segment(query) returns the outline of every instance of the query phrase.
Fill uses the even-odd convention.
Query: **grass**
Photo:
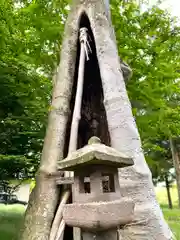
[[[6,205],[0,204],[0,240],[18,240],[18,236],[24,213],[25,207],[21,205]]]
[[[168,201],[166,189],[165,187],[156,187],[155,189],[157,198],[159,203],[162,205],[167,205]],[[178,202],[178,196],[177,189],[176,185],[173,185],[170,190],[173,204],[175,206],[177,206]]]
[[[0,205],[0,240],[18,240],[18,235],[20,227],[22,222],[23,216],[25,209],[25,207],[21,205],[10,205],[8,206],[4,205]],[[173,202],[175,208],[172,210],[168,209],[167,203],[166,190],[166,189],[162,187],[163,188],[157,188],[156,191],[157,198],[159,202],[161,205],[165,218],[166,219],[176,238],[174,239],[179,240],[180,240],[180,209],[177,209],[177,190],[174,188],[171,189],[172,198]]]
[[[164,215],[167,222],[169,226],[173,232],[175,237],[175,239],[180,240],[180,209],[173,209],[171,210],[167,208],[162,208],[163,210]]]
[[[164,187],[158,187],[154,190],[156,190],[156,194],[158,201],[160,204],[163,211],[164,216],[169,226],[173,232],[176,240],[180,240],[180,209],[176,208],[178,207],[178,197],[177,190],[176,186],[173,186],[170,191],[171,193],[172,200],[173,206],[174,208],[171,210],[169,209],[167,204],[168,202],[166,188]]]

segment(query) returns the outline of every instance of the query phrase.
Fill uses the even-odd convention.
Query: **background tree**
[[[1,91],[0,98],[0,147],[1,161],[0,170],[4,172],[5,166],[9,166],[10,162],[13,167],[14,175],[8,173],[8,179],[19,175],[14,173],[19,169],[19,164],[22,163],[22,169],[25,167],[23,163],[27,162],[30,173],[35,173],[40,159],[40,155],[42,148],[46,125],[47,120],[47,116],[50,100],[51,83],[50,76],[52,76],[53,61],[56,62],[57,55],[51,49],[55,42],[52,43],[49,38],[50,37],[54,40],[53,36],[59,38],[61,31],[55,29],[58,27],[56,25],[52,31],[51,23],[53,16],[47,18],[48,14],[39,2],[39,5],[34,2],[34,5],[27,2],[2,1],[0,5],[1,21],[0,26],[1,32],[0,69],[0,87]],[[45,37],[41,28],[45,27],[47,35]],[[7,178],[3,173],[0,178],[4,180]],[[60,18],[56,18],[57,25]],[[45,46],[47,41],[50,46]],[[48,5],[45,9],[48,10]],[[36,17],[38,13],[38,18]]]
[[[160,183],[165,182],[165,186],[167,191],[167,196],[169,208],[171,209],[173,208],[171,194],[170,190],[172,182],[173,183],[175,179],[174,173],[173,175],[171,171],[173,167],[173,165],[172,156],[169,141],[164,141],[166,140],[157,141],[156,139],[156,141],[149,143],[149,147],[146,145],[145,153],[146,159],[151,170],[152,174],[153,182],[156,187],[158,183]]]
[[[165,141],[173,136],[179,136],[180,123],[179,114],[179,99],[180,83],[178,79],[180,75],[179,71],[180,57],[178,53],[180,49],[180,29],[177,23],[177,20],[172,18],[167,12],[162,10],[155,6],[151,9],[142,13],[139,7],[135,2],[131,2],[124,4],[124,2],[112,1],[112,17],[116,33],[119,52],[120,56],[132,67],[133,75],[127,86],[130,99],[133,107],[133,111],[140,133],[144,148],[154,139],[158,140],[164,138]],[[174,167],[178,170],[175,171],[178,175],[178,189],[180,189],[178,169],[179,167],[178,161],[173,161],[177,163]],[[118,5],[120,12],[115,10]]]

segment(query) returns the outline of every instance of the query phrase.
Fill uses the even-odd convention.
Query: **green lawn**
[[[161,205],[167,205],[168,202],[166,188],[164,187],[156,187],[155,189],[158,201]],[[176,185],[173,185],[171,189],[170,189],[172,200],[174,206],[177,206],[178,202],[178,196],[177,189]]]
[[[166,219],[175,236],[175,238],[176,240],[180,240],[180,209],[175,209],[171,210],[167,208],[163,208],[163,212]]]
[[[18,240],[18,235],[20,227],[22,221],[25,208],[24,206],[20,205],[7,205],[0,204],[0,240]]]
[[[171,191],[171,195],[174,208],[173,210],[168,209],[167,201],[168,203],[166,188],[162,187],[157,187],[156,190],[155,188],[158,201],[159,202],[161,206],[165,217],[167,221],[175,236],[175,239],[180,240],[180,209],[177,208],[178,204],[178,197],[177,190],[176,186],[173,186],[170,191]]]
[[[25,207],[20,205],[12,205],[10,206],[0,205],[0,240],[18,240],[18,236],[21,223],[23,218],[23,214],[25,209]],[[167,204],[166,192],[164,188],[159,188],[161,189],[156,189],[156,192],[158,200],[162,207],[164,215],[170,227],[175,235],[175,239],[180,240],[180,209],[176,209],[177,203],[177,193],[176,189],[172,189],[172,195],[173,203],[175,207],[173,210],[168,209]]]

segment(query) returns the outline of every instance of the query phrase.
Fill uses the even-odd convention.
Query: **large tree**
[[[174,138],[176,139],[170,138],[170,143],[172,155],[173,162],[175,170],[176,180],[177,184],[178,196],[178,205],[180,209],[180,151],[179,138]]]
[[[1,37],[0,64],[0,87],[1,91],[0,98],[0,154],[1,158],[0,165],[0,171],[4,171],[5,164],[8,168],[10,162],[14,162],[14,174],[16,169],[19,169],[19,164],[25,160],[28,162],[29,167],[33,167],[36,172],[43,141],[47,119],[48,106],[50,99],[49,93],[51,89],[51,84],[47,76],[45,76],[36,72],[35,61],[37,54],[34,58],[30,53],[32,49],[36,49],[37,45],[33,47],[29,44],[30,40],[27,35],[29,25],[27,21],[26,30],[22,28],[22,24],[25,20],[20,11],[14,6],[14,2],[10,1],[2,1],[0,4],[0,13],[1,19],[0,26],[2,34]],[[11,172],[8,176],[12,176]],[[0,177],[4,177],[2,173]]]
[[[23,164],[30,161],[35,170],[39,162],[39,158],[44,136],[48,103],[50,98],[51,83],[50,79],[59,61],[59,53],[64,25],[67,15],[67,1],[47,1],[43,2],[39,0],[31,2],[25,1],[18,1],[18,3],[9,0],[0,2],[1,23],[0,28],[2,33],[1,38],[0,60],[1,78],[0,84],[1,90],[0,100],[1,104],[0,109],[0,157],[2,165],[9,167],[8,163],[10,160],[13,165],[14,158],[18,171],[21,160]],[[119,55],[133,68],[133,75],[132,80],[127,83],[128,93],[133,107],[133,111],[143,143],[145,151],[152,140],[162,139],[162,135],[166,139],[170,137],[179,135],[179,83],[177,79],[179,76],[179,28],[175,25],[175,21],[171,19],[167,13],[155,7],[142,13],[139,8],[133,1],[129,2],[111,0],[112,18],[115,29]],[[109,5],[106,1],[106,10]]]
[[[59,24],[60,18],[57,18],[57,14],[49,14],[42,9],[42,5],[30,4],[26,2],[17,2],[9,0],[0,2],[0,30],[1,34],[0,65],[0,135],[0,183],[4,184],[4,180],[8,181],[21,175],[20,173],[25,172],[24,177],[30,177],[34,175],[38,168],[45,132],[45,128],[47,121],[48,109],[50,101],[50,93],[52,84],[49,78],[52,74],[52,69],[54,69],[54,63],[58,57],[53,50],[58,48],[55,43],[54,38],[60,38]],[[41,17],[38,22],[33,13],[39,11],[41,11]],[[47,27],[50,25],[49,18],[53,21],[53,15],[55,15],[57,20],[53,22],[54,28]],[[42,33],[42,28],[46,24],[46,35]],[[48,15],[48,21],[43,21],[43,26],[41,18],[46,19]],[[54,54],[49,54],[51,50]],[[53,37],[53,44],[51,40]],[[56,30],[58,24],[58,30]]]
[[[72,5],[71,12],[66,23],[65,34],[61,52],[61,60],[53,92],[53,96],[51,110],[49,116],[49,121],[39,171],[37,175],[37,183],[35,188],[31,195],[29,205],[26,213],[25,224],[25,229],[23,235],[23,239],[48,239],[49,234],[56,207],[57,197],[57,192],[56,183],[53,175],[56,174],[58,160],[62,159],[65,145],[69,143],[64,141],[67,127],[70,103],[72,94],[77,50],[77,43],[79,27],[78,24],[84,10],[85,10],[91,26],[94,37],[101,78],[104,97],[104,103],[106,111],[109,132],[112,146],[117,149],[134,158],[135,164],[133,167],[119,171],[120,183],[124,195],[133,198],[136,205],[134,222],[122,229],[118,229],[123,239],[171,239],[171,233],[163,218],[162,213],[156,201],[150,171],[145,161],[141,147],[141,141],[134,121],[121,70],[120,64],[110,20],[104,2],[96,0],[92,1],[83,1],[76,0]]]
[[[173,209],[173,204],[172,202],[170,189],[173,182],[174,182],[175,178],[174,174],[171,171],[173,167],[173,164],[171,151],[170,144],[168,140],[165,141],[163,137],[163,140],[157,140],[149,142],[148,147],[146,143],[145,153],[146,159],[152,173],[153,182],[155,186],[160,182],[165,182],[165,184],[167,192],[168,202],[169,208]]]

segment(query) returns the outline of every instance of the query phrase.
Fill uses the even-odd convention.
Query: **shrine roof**
[[[121,168],[125,167],[132,166],[134,163],[132,158],[128,157],[122,153],[111,147],[109,147],[99,142],[101,141],[96,137],[92,137],[89,141],[89,144],[80,149],[77,150],[69,154],[68,157],[58,163],[58,169],[61,170],[70,171],[74,171],[83,166],[101,165],[110,166],[116,168]]]

